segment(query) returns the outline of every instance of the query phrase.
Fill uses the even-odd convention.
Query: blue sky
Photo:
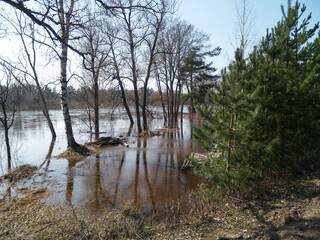
[[[227,65],[230,59],[232,60],[234,53],[234,49],[231,45],[235,43],[237,17],[236,16],[236,1],[240,0],[181,0],[178,12],[179,16],[190,24],[194,25],[197,29],[211,36],[211,43],[213,47],[220,46],[222,49],[221,55],[213,59],[214,65],[220,69]],[[265,34],[267,28],[273,28],[283,15],[279,6],[284,5],[287,9],[287,0],[249,0],[252,10],[253,26],[254,40],[256,44]],[[307,8],[304,15],[305,17],[312,11],[312,19],[309,26],[313,27],[316,22],[320,21],[320,0],[300,0],[301,6],[304,2]],[[296,3],[292,0],[292,5]]]

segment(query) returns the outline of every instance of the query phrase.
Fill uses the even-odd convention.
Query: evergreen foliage
[[[204,103],[206,94],[208,90],[213,87],[213,82],[219,77],[213,73],[218,70],[212,66],[212,62],[206,63],[206,57],[214,57],[220,54],[222,48],[218,47],[209,51],[202,52],[200,47],[194,47],[183,60],[183,65],[181,69],[181,73],[185,79],[185,83],[187,87],[190,98],[191,96],[192,108],[194,103],[192,99],[196,99],[196,103],[200,104]]]
[[[319,162],[320,124],[320,114],[319,110],[320,96],[319,91],[320,69],[319,34],[315,37],[320,24],[308,29],[311,13],[306,18],[302,18],[306,9],[305,5],[301,6],[298,1],[292,6],[289,0],[287,11],[281,6],[283,16],[276,26],[269,31],[258,46],[249,55],[248,59],[244,60],[239,49],[235,52],[235,60],[230,65],[228,70],[222,70],[222,78],[209,93],[209,104],[197,110],[203,122],[203,126],[195,130],[195,134],[207,151],[219,154],[210,155],[205,163],[193,162],[195,171],[206,176],[211,184],[216,185],[215,191],[220,189],[233,188],[244,183],[248,183],[262,176],[311,167]]]

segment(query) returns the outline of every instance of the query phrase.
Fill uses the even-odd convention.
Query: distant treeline
[[[40,98],[39,93],[35,85],[24,86],[20,84],[15,84],[9,87],[16,93],[11,97],[16,99],[20,110],[41,110]],[[114,88],[110,88],[108,89],[99,89],[99,94],[101,99],[100,108],[114,108],[123,106],[121,94],[119,89]],[[81,88],[76,89],[70,86],[68,89],[68,96],[71,108],[76,109],[82,109],[87,107],[88,103],[93,102],[93,99],[91,99],[86,92],[89,89]],[[53,87],[45,86],[42,90],[44,96],[47,103],[48,109],[52,110],[61,108],[60,94],[57,88]],[[153,89],[148,89],[148,101],[149,105],[156,106],[161,106],[161,99],[158,91],[154,91]],[[134,106],[134,90],[125,90],[128,97],[128,103],[130,106]],[[142,95],[142,88],[140,91]]]

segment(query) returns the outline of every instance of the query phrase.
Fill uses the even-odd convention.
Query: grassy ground
[[[6,197],[0,200],[0,239],[222,239],[312,239],[320,239],[320,172],[310,174],[306,177],[292,177],[285,179],[262,182],[253,187],[240,197],[228,196],[218,203],[205,201],[193,196],[184,204],[175,203],[162,208],[151,218],[143,218],[138,215],[136,209],[129,205],[124,206],[122,210],[101,212],[95,215],[87,213],[85,209],[75,208],[71,204],[50,206],[39,201],[51,194],[44,188],[20,189],[22,197]]]

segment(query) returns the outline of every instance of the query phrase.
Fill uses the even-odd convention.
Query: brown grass
[[[25,164],[18,167],[9,171],[9,173],[4,175],[0,178],[0,182],[7,179],[12,182],[16,182],[22,179],[27,178],[31,178],[38,168],[29,164]]]
[[[76,148],[72,148],[70,147],[68,148],[63,152],[56,156],[53,157],[59,159],[64,158],[70,160],[79,160],[84,158],[90,155],[97,154],[99,153],[99,150],[95,149],[90,149],[83,145],[80,145]]]

